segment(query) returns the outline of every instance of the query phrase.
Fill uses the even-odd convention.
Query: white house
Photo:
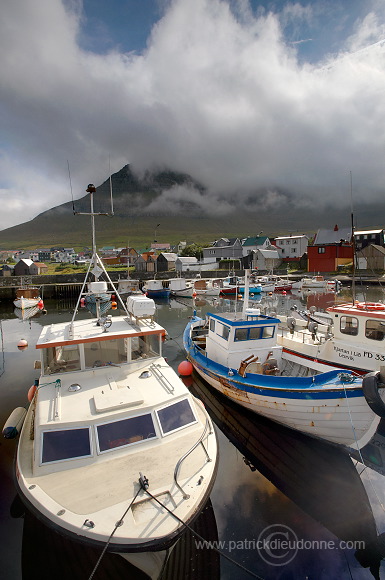
[[[307,251],[309,238],[305,235],[290,235],[288,236],[280,236],[275,239],[275,244],[279,250],[282,259],[287,260],[299,260]]]

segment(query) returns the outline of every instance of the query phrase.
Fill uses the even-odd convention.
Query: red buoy
[[[44,307],[44,304],[42,298],[37,304],[38,307],[41,311]]]
[[[85,307],[85,298],[81,298],[80,303],[80,305],[81,307]]]
[[[178,366],[178,373],[182,376],[188,376],[192,374],[193,370],[193,365],[188,361],[182,361]]]
[[[23,339],[20,339],[17,345],[18,349],[20,350],[24,350],[28,347],[28,343],[27,340]]]

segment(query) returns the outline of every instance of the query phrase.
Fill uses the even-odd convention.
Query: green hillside
[[[145,174],[139,181],[127,165],[111,177],[115,212],[113,217],[99,216],[95,218],[97,247],[112,245],[119,247],[129,244],[139,249],[147,249],[154,240],[155,230],[158,242],[168,242],[173,245],[181,241],[206,245],[220,237],[242,237],[257,235],[262,229],[265,235],[274,236],[295,231],[312,234],[319,227],[333,227],[335,223],[346,221],[346,215],[327,208],[323,215],[315,211],[301,212],[288,202],[276,209],[272,208],[251,212],[237,208],[236,194],[233,199],[234,210],[229,214],[219,217],[204,214],[199,206],[189,199],[192,185],[203,196],[208,195],[203,186],[193,180],[190,176],[169,171]],[[91,246],[90,216],[74,215],[72,202],[67,202],[42,213],[31,221],[0,231],[0,249],[28,249],[57,246],[73,247],[78,250]],[[94,211],[110,212],[110,184],[108,179],[97,188],[94,198]],[[175,205],[170,206],[174,198],[169,199],[169,207],[163,203],[162,190],[168,190],[179,185]],[[74,202],[75,212],[90,211],[89,194]]]

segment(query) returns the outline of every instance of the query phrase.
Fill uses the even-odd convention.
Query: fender
[[[371,372],[364,376],[362,382],[362,387],[363,393],[367,402],[370,407],[377,415],[381,417],[385,417],[385,404],[380,395],[379,391],[379,387],[385,387],[385,384],[382,382],[380,372],[376,370],[375,372]]]

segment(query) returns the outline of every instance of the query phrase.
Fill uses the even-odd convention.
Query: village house
[[[280,236],[275,238],[274,242],[280,254],[280,256],[284,262],[299,262],[301,258],[307,251],[309,239],[306,235],[291,235],[287,236]]]
[[[199,263],[196,257],[183,257],[179,256],[176,260],[175,265],[176,271],[180,273],[185,272],[186,272],[194,267],[198,267]]]
[[[357,269],[362,270],[369,270],[372,274],[377,271],[381,272],[385,270],[385,247],[378,245],[374,244],[370,244],[365,246],[362,250],[357,251],[356,256],[356,265]]]
[[[14,269],[14,274],[15,276],[19,276],[30,275],[31,274],[30,269],[30,268],[33,263],[32,259],[24,258],[22,259],[21,259],[15,264]]]
[[[353,260],[352,231],[351,228],[339,228],[337,224],[333,230],[322,229],[318,230],[313,243],[308,246],[308,271],[316,273],[319,272],[332,272],[337,271],[338,267],[344,265],[351,264]]]
[[[374,229],[370,230],[364,230],[354,231],[354,236],[355,246],[356,250],[361,250],[368,246],[372,244],[384,247],[385,245],[384,229]]]
[[[156,265],[156,271],[160,272],[164,271],[168,271],[175,270],[175,263],[177,258],[177,254],[168,252],[162,252],[162,253],[158,255]]]
[[[152,252],[145,252],[139,255],[135,261],[135,268],[136,272],[149,272],[153,273],[157,270],[155,269],[156,261],[156,255]]]
[[[203,248],[203,263],[213,263],[218,262],[222,260],[238,260],[242,258],[242,244],[239,238],[221,238],[213,243],[213,245],[209,247]]]

